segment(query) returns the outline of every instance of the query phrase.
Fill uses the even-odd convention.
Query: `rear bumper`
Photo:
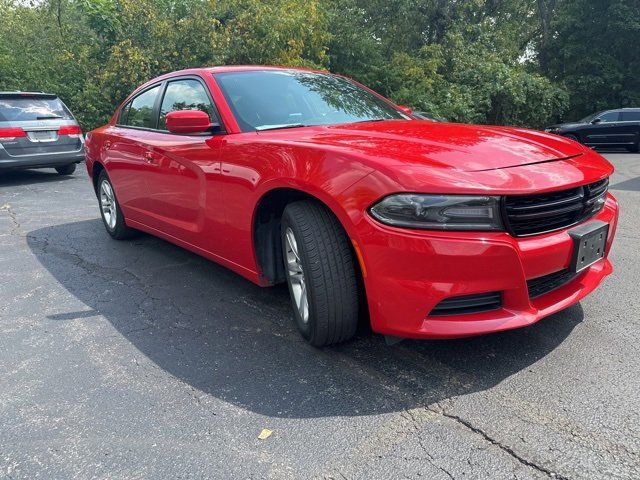
[[[10,156],[0,147],[0,171],[5,170],[20,169],[41,168],[61,166],[84,161],[85,158],[84,149],[74,152],[17,156]]]
[[[526,326],[577,302],[594,290],[613,269],[608,257],[615,233],[618,216],[617,201],[609,193],[604,209],[586,223],[597,218],[610,224],[606,247],[606,256],[561,286],[535,298],[530,298],[527,281],[567,269],[572,261],[573,241],[568,233],[569,229],[533,237],[517,238],[504,233],[440,232],[405,231],[380,225],[369,219],[365,228],[367,243],[360,245],[372,327],[375,332],[401,337],[416,338],[454,338],[478,335]],[[499,309],[474,313],[441,316],[431,315],[432,309],[443,300],[453,297],[487,293],[500,292],[502,304]]]

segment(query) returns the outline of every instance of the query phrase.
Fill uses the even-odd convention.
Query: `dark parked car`
[[[632,152],[640,152],[640,108],[624,108],[620,109],[602,111],[588,116],[577,122],[553,125],[545,129],[546,132],[562,135],[592,147],[625,147]]]
[[[72,174],[75,170],[76,164],[84,160],[84,140],[81,129],[70,111],[56,95],[30,92],[0,92],[0,170],[53,167],[62,175]]]

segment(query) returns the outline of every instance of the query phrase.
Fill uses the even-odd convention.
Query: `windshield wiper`
[[[368,123],[385,121],[391,119],[385,118],[375,118],[377,119],[372,119],[364,120],[353,122],[354,123]]]
[[[266,125],[255,127],[257,131],[274,130],[279,129],[298,128],[307,126],[307,125],[300,123],[292,123],[290,124]]]
[[[62,116],[54,115],[47,115],[45,116],[37,116],[36,118],[37,120],[54,119],[60,119],[64,118]]]

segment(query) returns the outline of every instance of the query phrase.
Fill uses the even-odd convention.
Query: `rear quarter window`
[[[64,119],[68,120],[73,118],[70,112],[58,98],[18,97],[0,97],[0,122],[11,122],[32,121],[52,119]]]
[[[158,85],[145,91],[137,96],[123,108],[124,113],[119,120],[121,125],[143,128],[156,129],[157,118],[154,114],[154,108],[157,97],[161,87]]]

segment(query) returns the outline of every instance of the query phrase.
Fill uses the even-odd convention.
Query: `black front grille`
[[[565,228],[578,223],[594,215],[603,207],[608,186],[608,178],[603,180],[579,187],[541,194],[509,196],[505,197],[504,202],[505,223],[509,231],[515,236],[525,236],[543,233]]]
[[[490,292],[488,293],[451,297],[441,301],[430,313],[431,316],[458,315],[462,314],[475,313],[493,310],[501,308],[502,304],[502,296],[500,292]]]
[[[576,278],[579,274],[566,269],[533,279],[527,281],[527,285],[530,299],[536,298],[552,291],[566,284]]]

